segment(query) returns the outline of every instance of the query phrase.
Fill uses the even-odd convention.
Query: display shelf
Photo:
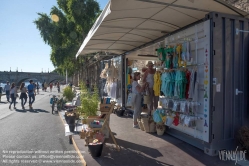
[[[186,134],[195,138],[201,139],[202,141],[203,137],[203,131],[195,129],[188,127],[182,126],[184,125],[178,124],[180,125],[176,126],[172,125],[167,127],[177,130],[178,130]]]

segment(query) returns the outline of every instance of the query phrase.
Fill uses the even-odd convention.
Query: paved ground
[[[120,166],[141,166],[155,166],[159,165],[172,166],[210,166],[227,166],[236,164],[228,161],[224,162],[220,161],[218,157],[211,157],[203,153],[204,152],[169,135],[158,136],[155,134],[150,134],[140,130],[132,128],[132,119],[127,117],[118,117],[114,114],[111,115],[110,125],[112,130],[115,135],[117,141],[121,148],[120,153],[116,150],[112,141],[110,138],[107,140],[100,158],[92,158],[88,151],[88,149],[85,145],[84,140],[80,139],[79,135],[72,136],[77,150],[81,151],[88,166]],[[15,161],[9,157],[14,156],[19,162],[21,159],[16,157],[22,157],[23,160],[35,160],[42,163],[28,164],[12,164],[15,165],[63,165],[62,163],[52,164],[44,163],[44,161],[57,160],[52,158],[61,154],[59,152],[75,152],[74,146],[69,144],[68,137],[65,137],[65,129],[63,123],[58,115],[51,115],[51,108],[49,104],[49,92],[42,92],[41,94],[36,96],[36,101],[34,104],[35,111],[21,110],[20,101],[18,99],[17,110],[8,110],[8,104],[0,103],[0,135],[1,133],[0,142],[1,142],[0,149],[1,153],[0,158],[0,165],[13,165],[9,163]],[[40,159],[41,155],[47,157],[45,152],[49,152],[50,158],[45,158]],[[72,153],[71,157],[78,158],[76,153]],[[10,154],[10,152],[14,152],[14,151],[22,154]],[[67,163],[66,165],[83,165],[81,164],[73,164]],[[63,161],[62,157],[59,156],[58,161]],[[50,151],[55,151],[52,155]],[[37,158],[30,159],[32,156]],[[1,98],[5,101],[7,99]],[[6,160],[8,163],[4,164]],[[243,165],[249,165],[246,163]],[[32,152],[32,154],[27,153]]]
[[[60,118],[58,114],[54,115],[51,114],[51,108],[49,102],[49,92],[42,92],[41,94],[36,96],[36,100],[33,106],[35,111],[25,110],[26,111],[21,110],[21,104],[19,99],[17,105],[17,110],[9,110],[7,102],[5,105],[6,100],[5,95],[2,99],[3,103],[0,103],[0,154],[0,165],[8,165],[29,166],[37,165],[41,166],[48,165],[83,165],[81,164],[64,164],[58,162],[72,162],[71,159],[79,158],[75,151],[74,146],[69,144],[68,137],[65,137],[64,127]],[[68,154],[63,154],[63,152],[67,152],[71,155],[71,158],[66,158],[64,157]],[[20,163],[22,159],[27,161],[25,162],[38,162],[36,163]],[[56,164],[44,163],[47,162],[53,162],[53,161],[58,163]],[[26,109],[28,109],[28,105],[26,103]],[[55,95],[57,93],[54,91]],[[10,164],[14,162],[15,164]],[[57,157],[56,159],[53,157]]]
[[[112,114],[111,117],[110,125],[118,143],[121,147],[121,151],[119,152],[116,150],[111,138],[108,139],[103,149],[102,156],[99,158],[94,158],[89,154],[88,149],[85,145],[84,140],[80,139],[79,135],[75,135],[73,138],[76,144],[80,151],[88,152],[84,154],[83,155],[85,160],[88,166],[118,166],[116,165],[125,166],[161,166],[205,166],[231,166],[236,164],[230,161],[220,161],[218,157],[211,157],[207,155],[201,150],[194,147],[186,143],[171,136],[166,134],[162,136],[158,136],[155,134],[150,134],[140,130],[132,128],[132,119],[127,117],[118,117],[114,114]]]

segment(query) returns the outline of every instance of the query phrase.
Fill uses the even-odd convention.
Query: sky
[[[51,49],[49,45],[45,44],[43,40],[40,35],[40,33],[33,21],[37,19],[38,17],[37,13],[45,13],[49,15],[50,10],[53,6],[57,6],[57,0],[2,0],[0,7],[0,71],[14,71],[18,70],[20,72],[45,72],[55,70],[50,59],[50,55]],[[109,0],[97,0],[99,3],[102,10],[105,7]]]

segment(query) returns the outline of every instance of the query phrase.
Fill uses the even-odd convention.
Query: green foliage
[[[59,68],[58,71],[65,75],[64,71],[68,70],[68,76],[72,76],[76,70],[79,70],[79,67],[83,67],[81,61],[76,60],[75,56],[79,48],[82,43],[88,32],[91,28],[94,22],[100,13],[100,8],[98,2],[94,0],[57,0],[58,7],[53,6],[51,9],[50,14],[48,15],[44,13],[38,13],[38,18],[34,22],[37,28],[40,32],[40,34],[45,43],[51,47],[50,61],[51,60],[54,67]],[[51,21],[50,15],[54,15],[53,14],[58,16],[59,20],[58,22]]]
[[[67,101],[72,101],[75,96],[75,95],[70,86],[66,86],[68,87],[64,88],[63,93],[63,97],[65,97]]]
[[[99,102],[99,98],[98,89],[96,88],[94,88],[94,92],[92,93],[88,90],[85,84],[81,82],[80,84],[81,92],[80,101],[81,99],[81,108],[80,112],[84,114],[85,117],[92,116],[96,116],[97,114]]]

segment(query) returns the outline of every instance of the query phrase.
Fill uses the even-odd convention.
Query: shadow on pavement
[[[7,104],[9,102],[0,102],[2,104]]]
[[[162,157],[163,155],[156,149],[136,144],[124,140],[118,139],[116,137],[116,140],[121,149],[120,151],[115,153],[116,150],[115,145],[114,146],[111,138],[109,138],[106,142],[105,146],[104,146],[102,154],[100,158],[94,158],[96,162],[97,162],[101,165],[111,166],[112,165],[127,165],[131,166],[140,165],[163,166],[172,166],[172,165],[156,160],[157,157]]]
[[[27,111],[28,110],[19,109],[15,109],[16,112],[26,113]]]
[[[39,109],[33,109],[33,111],[39,112],[50,113],[50,112],[45,110]]]
[[[204,153],[204,151],[198,148],[184,142],[183,142],[168,134],[164,133],[164,135],[160,136],[159,136],[155,133],[148,133],[154,136],[162,139],[166,142],[170,143],[176,147],[180,149],[197,160],[205,165],[220,166],[227,166],[234,165],[234,162],[230,161],[221,161],[218,156],[210,156]],[[172,153],[174,153],[173,151],[172,149]]]
[[[40,112],[36,111],[38,109],[28,109],[29,112],[34,113],[38,113]]]

